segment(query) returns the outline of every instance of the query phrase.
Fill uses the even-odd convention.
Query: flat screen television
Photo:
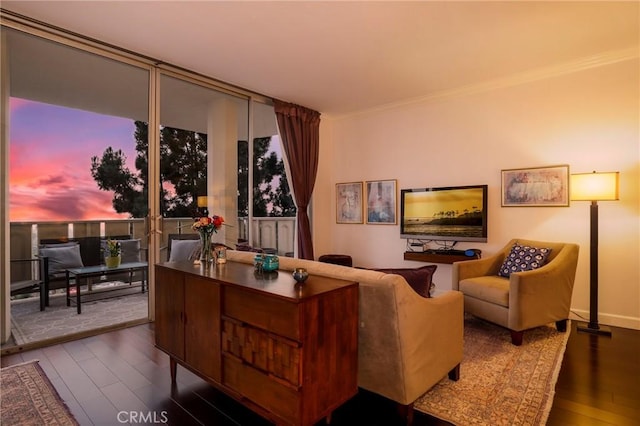
[[[487,242],[487,201],[488,185],[474,185],[470,186],[442,187],[411,189],[402,189],[400,198],[401,208],[401,238],[410,239],[426,240]]]

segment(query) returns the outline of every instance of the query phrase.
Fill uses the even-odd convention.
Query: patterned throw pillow
[[[498,276],[509,277],[511,273],[533,270],[538,268],[544,265],[551,251],[551,248],[538,248],[515,243],[507,257],[505,259],[498,273]]]

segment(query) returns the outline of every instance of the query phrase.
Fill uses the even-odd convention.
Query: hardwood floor
[[[3,367],[33,359],[37,359],[81,425],[157,424],[186,425],[234,425],[265,426],[269,423],[213,388],[191,373],[179,367],[177,385],[172,389],[170,382],[168,357],[153,346],[153,324],[145,324],[67,343],[5,356],[0,360]],[[556,388],[556,393],[548,425],[636,425],[640,423],[640,331],[613,328],[613,338],[599,337],[576,332],[574,321]],[[332,425],[392,426],[401,424],[392,402],[363,391],[334,413]],[[447,425],[447,423],[416,412],[414,425]]]
[[[573,320],[571,333],[567,346],[556,388],[554,403],[547,424],[560,426],[579,425],[640,425],[640,331],[611,327],[613,334],[611,338],[576,332],[576,322]]]

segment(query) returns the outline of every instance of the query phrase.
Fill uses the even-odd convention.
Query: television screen
[[[410,189],[401,189],[401,238],[427,240],[487,242],[487,185],[470,186]]]

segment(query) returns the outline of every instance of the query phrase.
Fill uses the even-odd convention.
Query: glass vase
[[[211,243],[212,232],[204,231],[200,231],[200,237],[201,247],[200,256],[199,261],[200,259],[201,264],[208,264],[212,262]]]

